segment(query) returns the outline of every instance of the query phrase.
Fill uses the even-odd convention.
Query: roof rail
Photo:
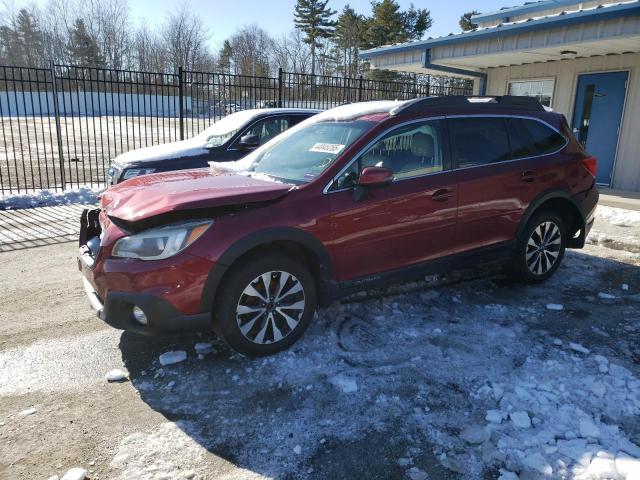
[[[471,107],[497,109],[512,109],[543,112],[544,108],[537,98],[533,97],[519,96],[445,96],[443,97],[429,97],[419,98],[405,102],[391,110],[390,115],[418,113],[427,108],[442,107],[462,107],[467,108]]]

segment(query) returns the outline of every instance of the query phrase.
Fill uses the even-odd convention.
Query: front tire
[[[315,281],[308,269],[300,262],[282,254],[273,253],[250,257],[235,268],[225,277],[214,307],[214,328],[223,341],[233,349],[247,356],[262,356],[274,354],[288,348],[300,338],[310,323],[317,307],[317,297]]]
[[[511,276],[516,280],[524,283],[533,284],[543,282],[553,275],[561,263],[566,247],[566,229],[563,219],[555,213],[543,211],[534,215],[528,223],[518,239],[514,256],[511,265]]]

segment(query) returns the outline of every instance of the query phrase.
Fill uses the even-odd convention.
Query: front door
[[[446,255],[452,244],[456,218],[457,196],[456,186],[452,181],[453,174],[448,168],[444,153],[443,120],[424,120],[397,127],[365,151],[338,177],[329,191],[330,221],[334,234],[330,247],[336,263],[340,282],[365,278],[382,272],[404,268]],[[355,198],[353,189],[363,168],[378,165],[394,172],[394,181],[389,185],[370,189],[366,198]]]
[[[578,77],[578,83],[573,121],[573,130],[574,134],[588,152],[597,158],[598,168],[596,180],[598,184],[611,185],[614,164],[624,104],[628,72],[611,72],[606,73],[583,74]]]

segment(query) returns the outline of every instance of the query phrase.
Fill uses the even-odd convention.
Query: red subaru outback
[[[566,248],[581,248],[591,226],[598,197],[595,185],[596,160],[588,155],[572,135],[562,115],[546,111],[535,99],[520,97],[469,98],[447,97],[395,102],[384,101],[347,105],[316,115],[279,136],[240,161],[204,169],[152,174],[127,181],[103,193],[100,209],[83,212],[79,264],[89,298],[103,320],[117,328],[150,333],[212,328],[229,346],[247,355],[268,355],[288,347],[303,334],[318,307],[348,293],[402,279],[409,279],[466,263],[503,258],[512,276],[528,283],[544,281],[557,270]]]

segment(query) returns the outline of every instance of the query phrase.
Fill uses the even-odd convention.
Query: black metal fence
[[[471,94],[472,82],[459,78],[431,76],[412,82],[378,81],[361,78],[350,78],[279,72],[277,78],[179,70],[176,74],[95,68],[53,64],[50,69],[0,66],[0,194],[19,193],[42,188],[58,190],[86,185],[97,186],[103,184],[110,161],[119,154],[132,149],[164,143],[191,137],[225,115],[249,108],[284,107],[329,108],[351,102],[385,99],[406,99],[424,96],[460,95]]]

